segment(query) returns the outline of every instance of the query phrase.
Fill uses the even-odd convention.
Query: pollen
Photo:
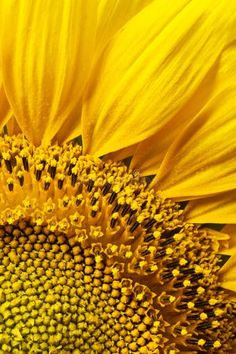
[[[208,318],[207,314],[203,312],[203,313],[200,314],[200,319],[202,320],[206,320]]]
[[[82,154],[81,146],[71,143],[61,146],[35,147],[29,144],[25,138],[20,136],[0,138],[0,178],[1,182],[0,203],[0,354],[47,353],[79,354],[142,353],[146,354],[205,353],[214,354],[233,353],[232,345],[235,329],[235,307],[219,287],[217,275],[219,268],[219,254],[212,242],[207,230],[185,222],[183,209],[181,205],[170,200],[163,200],[148,185],[146,179],[133,172],[122,162],[114,162]]]
[[[199,339],[198,344],[200,346],[205,346],[203,345],[207,342],[203,339]]]
[[[215,341],[213,344],[214,348],[220,348],[221,346],[221,345],[220,341]]]

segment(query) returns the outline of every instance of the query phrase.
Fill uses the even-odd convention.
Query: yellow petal
[[[17,135],[22,132],[21,131],[21,130],[14,116],[13,116],[8,120],[7,125],[7,134],[11,136],[13,135]]]
[[[220,278],[221,282],[221,286],[226,289],[236,292],[236,251],[225,264],[221,269],[219,273]]]
[[[158,187],[164,196],[180,199],[203,197],[232,189],[236,187],[236,141],[235,137],[236,125],[235,115],[236,109],[236,102],[235,98],[236,92],[236,46],[234,44],[222,53],[220,60],[216,63],[217,71],[217,76],[215,82],[215,87],[209,100],[196,117],[178,138],[176,142],[172,145],[161,166],[158,178]]]
[[[230,225],[225,225],[223,229],[222,228],[222,232],[228,234],[229,236],[229,248],[224,252],[228,251],[227,255],[228,254],[231,255],[236,254],[236,224],[228,224]]]
[[[162,129],[152,136],[139,144],[132,160],[131,167],[139,170],[144,175],[152,175],[156,174],[166,153],[171,145],[196,114],[207,101],[207,100],[211,94],[214,87],[216,72],[214,66],[207,75],[193,95],[177,114],[172,117]]]
[[[9,105],[5,92],[3,88],[0,83],[0,129],[1,131],[3,127],[10,118],[12,114],[12,112]]]
[[[10,0],[0,2],[0,11],[4,12],[3,37],[1,47],[3,58],[3,79],[6,92],[16,118],[22,130],[28,139],[36,145],[41,143],[48,144],[63,125],[70,120],[74,136],[78,135],[77,128],[77,118],[72,113],[80,100],[83,93],[90,69],[94,50],[94,43],[96,27],[96,2],[92,0],[68,0],[64,1],[46,0],[22,1]],[[64,130],[64,134],[61,134],[61,139],[66,140],[68,131]]]
[[[229,290],[233,292],[233,293],[230,297],[231,300],[236,301],[236,294],[235,296],[236,288],[236,284],[235,279],[227,281],[223,279],[222,278],[221,284],[220,282],[221,287],[227,290]]]
[[[226,243],[228,247],[220,251],[221,254],[230,255],[231,257],[224,265],[220,270],[219,275],[220,280],[221,282],[221,286],[227,290],[236,291],[236,274],[235,276],[236,270],[236,225],[235,224],[231,225],[227,225],[223,228],[221,232],[212,231],[213,238],[217,238],[221,240],[221,245],[223,244],[222,241]],[[232,294],[230,294],[232,298],[233,295],[234,300],[236,300],[236,294],[232,295]]]
[[[99,0],[98,11],[98,20],[96,38],[96,47],[99,53],[119,29],[130,19],[147,5],[154,0],[134,0],[130,1],[124,0]]]
[[[96,56],[99,55],[105,46],[112,37],[128,20],[149,3],[154,0],[137,0],[130,2],[125,1],[127,0],[99,0],[98,8],[96,36]],[[53,140],[54,142],[67,141],[73,139],[77,134],[77,136],[81,134],[81,127],[80,123],[81,113],[81,101],[80,101],[68,118],[63,124],[60,129],[55,136]],[[75,132],[75,126],[70,122],[76,122],[76,135]],[[65,136],[65,131],[66,133],[66,139]]]
[[[177,113],[193,94],[219,56],[222,50],[232,39],[235,32],[232,27],[235,14],[236,3],[231,1],[216,3],[212,0],[204,1],[175,1],[168,6],[164,0],[152,3],[131,19],[113,39],[110,44],[95,71],[91,80],[86,103],[83,113],[83,140],[85,144],[85,151],[100,155],[120,149],[144,140],[158,131]]]
[[[211,238],[216,240],[220,241],[220,254],[231,255],[232,255],[236,254],[236,226],[235,224],[233,225],[225,225],[221,231],[217,231],[212,229],[207,229],[209,235],[213,237]]]
[[[207,234],[211,239],[213,250],[217,253],[224,253],[229,245],[229,241],[230,237],[228,234],[221,231],[219,231],[206,227],[205,227],[201,229],[204,230],[206,230]],[[225,253],[226,254],[228,253]]]
[[[66,142],[71,140],[77,137],[82,134],[81,121],[81,111],[82,105],[81,100],[80,100],[68,117],[63,123],[63,124],[57,132],[52,141],[54,143]],[[75,122],[74,124],[72,123]]]
[[[109,160],[117,161],[122,160],[128,157],[132,157],[134,154],[137,148],[137,143],[126,148],[110,153],[106,155],[105,156],[106,159]]]
[[[215,196],[191,201],[189,203],[186,210],[186,219],[188,222],[201,223],[211,223],[232,224],[236,223],[236,191],[230,191],[225,193],[221,193]]]

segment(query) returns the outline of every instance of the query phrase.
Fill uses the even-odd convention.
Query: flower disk
[[[188,353],[231,353],[234,323],[233,305],[219,287],[217,273],[220,267],[220,257],[217,253],[219,246],[217,241],[213,241],[207,231],[184,222],[184,211],[179,204],[160,198],[137,173],[132,172],[122,163],[116,163],[82,155],[80,146],[71,144],[61,146],[33,147],[20,135],[16,137],[5,137],[0,140],[1,161],[0,174],[1,185],[0,208],[0,353],[75,353],[108,353],[156,353],[165,354]]]

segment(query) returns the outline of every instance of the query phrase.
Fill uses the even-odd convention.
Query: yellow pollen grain
[[[2,156],[4,160],[10,160],[11,158],[11,156],[9,152],[2,152]]]
[[[184,280],[183,284],[185,288],[186,287],[187,287],[191,285],[191,284],[190,280],[186,279],[188,280]]]
[[[131,251],[127,251],[125,254],[126,259],[127,258],[131,258],[133,254],[133,252]]]
[[[157,222],[161,222],[163,217],[162,214],[156,214],[154,217],[154,218]]]
[[[120,205],[124,205],[125,203],[125,198],[123,197],[119,197],[118,200],[118,204]]]
[[[203,313],[200,314],[200,319],[202,320],[206,320],[208,318],[207,314],[203,312]]]
[[[174,240],[178,242],[182,240],[183,236],[183,234],[179,233],[180,234],[176,234],[173,236]]]
[[[187,264],[187,260],[185,258],[181,258],[179,261],[179,263],[182,267],[183,266]]]
[[[189,309],[195,308],[193,307],[196,305],[192,302],[188,302],[187,305]]]
[[[119,215],[117,212],[115,213],[113,213],[112,216],[113,219],[118,219]]]
[[[139,293],[136,297],[138,301],[140,301],[144,298],[144,294],[143,293]]]
[[[142,268],[146,266],[147,264],[147,262],[145,261],[140,261],[139,264],[140,268]]]
[[[204,346],[206,342],[204,339],[200,339],[199,341],[198,339],[198,345],[200,346]]]
[[[212,322],[212,327],[215,328],[219,327],[220,325],[219,321],[215,320],[213,321]]]
[[[159,328],[160,324],[160,321],[154,321],[153,326],[157,328]]]
[[[201,266],[197,265],[195,265],[194,269],[197,274],[202,272],[203,270]]]
[[[172,272],[173,276],[178,276],[180,273],[181,272],[177,269],[174,269]]]
[[[217,299],[213,299],[213,298],[209,300],[209,304],[212,306],[213,306],[218,302]]]
[[[200,295],[204,293],[205,291],[206,290],[202,287],[198,287],[197,289],[197,293]]]
[[[214,342],[213,345],[214,348],[220,348],[221,346],[221,342],[217,340],[217,341]]]
[[[110,248],[112,253],[116,253],[118,249],[118,246],[116,245],[112,245],[111,248]]]
[[[122,187],[120,184],[117,184],[113,186],[113,190],[115,193],[119,193]]]
[[[215,310],[214,313],[216,316],[219,316],[223,315],[224,311],[223,310],[218,308],[218,309]]]
[[[137,201],[132,201],[131,205],[131,209],[133,210],[137,210],[139,206]]]
[[[145,217],[145,215],[139,215],[137,218],[137,222],[140,224],[144,221]]]
[[[112,272],[113,276],[115,276],[119,274],[119,269],[115,267],[113,269],[112,267]]]
[[[166,254],[169,255],[170,255],[175,251],[171,248],[169,246],[166,250]]]
[[[152,272],[154,272],[158,270],[158,266],[156,265],[152,265],[150,269],[151,269]]]
[[[154,238],[156,239],[160,238],[161,234],[161,232],[159,231],[154,231],[153,234]]]
[[[13,178],[9,177],[11,178],[7,178],[7,183],[8,185],[13,184],[14,184],[14,182]]]

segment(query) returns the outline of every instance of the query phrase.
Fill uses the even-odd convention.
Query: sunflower
[[[0,76],[0,124],[3,131],[0,144],[0,353],[124,354],[235,353],[235,240],[236,208],[235,204],[236,138],[235,100],[236,80],[236,2],[229,0],[175,0],[171,1],[79,0],[3,0],[0,4],[1,65]],[[219,232],[209,225],[218,223],[226,226]]]

